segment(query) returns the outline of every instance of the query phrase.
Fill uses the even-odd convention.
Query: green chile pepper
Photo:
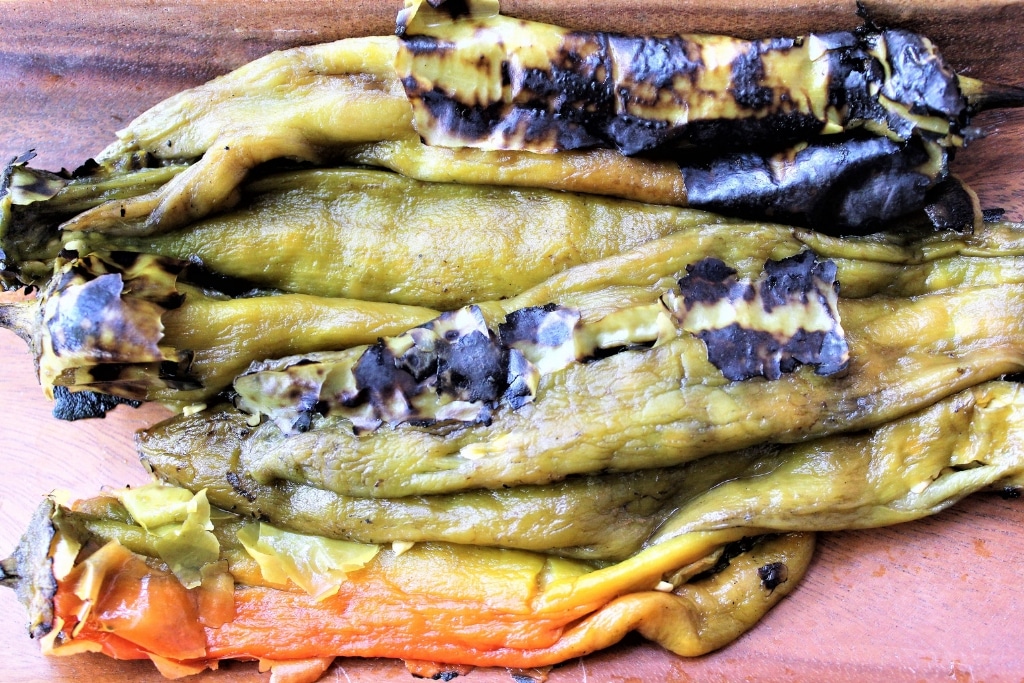
[[[269,357],[341,348],[373,342],[377,337],[398,334],[438,316],[434,309],[297,295],[227,298],[187,285],[192,268],[174,259],[121,253],[122,267],[98,254],[82,258],[100,271],[89,276],[89,267],[67,260],[61,267],[72,280],[54,279],[37,300],[0,305],[0,326],[12,328],[24,338],[37,357],[45,390],[55,382],[75,388],[74,395],[58,392],[62,414],[92,414],[104,410],[84,405],[98,390],[132,399],[157,400],[178,408],[206,400],[223,389],[253,361]],[[552,304],[579,309],[582,323],[591,323],[627,307],[652,305],[698,259],[713,257],[726,261],[737,270],[737,278],[754,277],[767,259],[785,259],[808,249],[835,262],[843,298],[856,298],[882,293],[908,297],[969,283],[1020,282],[1024,273],[1024,232],[1012,224],[988,224],[974,235],[929,234],[919,238],[832,238],[810,231],[774,225],[750,224],[737,233],[728,225],[703,225],[651,240],[628,251],[561,272],[510,299],[478,304],[487,325],[497,326],[511,311]],[[122,344],[115,354],[112,348],[94,348],[97,336],[80,338],[57,359],[45,351],[47,331],[41,316],[45,305],[54,309],[60,325],[73,331],[86,319],[103,319],[120,328],[150,330],[141,354]],[[96,307],[81,310],[65,289],[76,291],[105,272],[107,299],[101,315]],[[134,263],[135,276],[165,281],[158,289],[158,301],[139,306],[130,302],[143,290],[107,270],[121,270]],[[87,371],[98,362],[107,370],[93,378]],[[127,323],[123,318],[129,309],[137,316]],[[304,336],[290,333],[301,326]],[[147,276],[144,264],[156,270]],[[71,367],[83,363],[81,373]]]
[[[83,252],[125,250],[164,255],[202,263],[205,268],[267,289],[415,305],[446,310],[471,303],[511,297],[568,268],[630,250],[643,243],[678,231],[708,230],[738,223],[706,212],[530,188],[521,189],[423,182],[380,170],[341,168],[275,174],[243,186],[244,201],[231,212],[211,217],[176,231],[148,237],[111,237],[104,233],[64,233],[65,242]]]
[[[821,376],[809,365],[784,369],[775,378],[730,380],[713,358],[719,350],[727,363],[750,361],[735,343],[750,332],[755,350],[768,341],[755,329],[726,327],[693,333],[680,330],[651,348],[628,350],[588,363],[574,363],[540,378],[535,399],[516,408],[497,407],[488,423],[440,424],[433,428],[410,424],[385,425],[369,433],[354,434],[351,419],[309,411],[308,431],[287,437],[269,420],[235,439],[243,468],[262,484],[284,479],[354,496],[391,497],[554,482],[571,475],[669,466],[707,455],[774,441],[789,442],[880,425],[974,384],[1019,370],[1024,360],[1024,341],[1019,322],[1024,314],[1024,292],[1016,282],[979,287],[968,281],[959,286],[916,297],[880,296],[864,299],[838,299],[838,310],[849,351],[849,367],[843,376]],[[173,452],[204,437],[206,419],[225,419],[230,412],[219,411],[172,419],[142,434],[142,452]],[[776,322],[784,327],[786,312]]]
[[[976,491],[1024,482],[1024,457],[1019,436],[1024,424],[1024,390],[1013,382],[991,382],[968,389],[912,414],[876,428],[869,434],[838,435],[787,446],[762,446],[710,456],[673,468],[569,478],[556,484],[437,495],[379,499],[345,496],[308,485],[283,480],[261,485],[244,470],[232,433],[249,430],[243,416],[224,413],[210,423],[206,439],[174,451],[144,447],[143,463],[165,482],[194,490],[205,490],[212,504],[295,531],[367,543],[441,541],[537,550],[593,560],[622,560],[644,545],[690,531],[748,526],[779,531],[818,531],[886,526],[933,514]],[[938,435],[920,448],[910,447],[921,433]]]
[[[284,156],[324,165],[341,156],[364,153],[367,161],[381,153],[357,148],[382,142],[415,145],[422,135],[437,146],[487,146],[444,171],[437,158],[416,164],[424,175],[471,183],[497,183],[615,195],[649,202],[748,210],[758,202],[780,215],[843,231],[873,231],[882,222],[921,207],[924,189],[946,178],[945,148],[963,145],[970,114],[987,106],[1018,106],[1024,99],[1012,88],[993,89],[951,73],[929,41],[904,31],[843,33],[746,42],[720,36],[693,36],[662,39],[579,32],[497,16],[495,3],[470,3],[469,15],[453,19],[441,8],[442,21],[423,20],[432,11],[419,4],[402,12],[401,37],[357,38],[274,53],[203,85],[170,98],[139,117],[99,157],[100,163],[144,152],[162,160],[197,162],[156,192],[96,207],[69,221],[68,229],[99,230],[134,222],[143,231],[167,231],[234,204],[239,184],[253,167]],[[706,155],[679,151],[680,161],[624,156],[641,151],[676,152],[681,145],[716,147],[721,140],[742,141],[737,158],[723,163],[733,171],[734,198],[716,193],[701,175]],[[811,142],[809,166],[772,174],[782,148]],[[814,138],[866,131],[836,148]],[[845,199],[829,207],[824,187],[843,190]],[[699,57],[703,49],[722,57],[707,69]],[[753,198],[747,194],[758,178],[768,191]],[[793,186],[788,182],[801,174],[816,176]],[[775,144],[770,154],[751,152]]]

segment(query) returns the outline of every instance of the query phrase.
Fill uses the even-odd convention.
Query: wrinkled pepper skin
[[[936,513],[975,491],[1024,482],[1024,455],[1019,434],[1024,425],[1024,391],[1015,383],[993,382],[968,389],[920,411],[877,428],[869,434],[841,435],[788,446],[763,446],[711,456],[674,468],[566,479],[557,484],[431,496],[378,499],[342,496],[316,487],[284,481],[261,485],[244,471],[228,431],[248,428],[239,420],[215,419],[205,440],[192,451],[148,453],[143,462],[161,480],[193,490],[205,489],[212,503],[246,517],[265,519],[280,527],[365,543],[442,541],[535,550],[592,560],[621,560],[652,541],[695,530],[749,525],[781,531],[850,529],[890,525]],[[923,448],[913,448],[918,434],[938,434]]]
[[[400,424],[357,436],[344,418],[315,418],[307,432],[287,437],[270,421],[235,437],[243,469],[261,484],[283,479],[353,496],[392,497],[555,482],[570,475],[670,466],[711,454],[772,442],[791,442],[880,425],[974,384],[1019,370],[1024,362],[1024,292],[1017,283],[975,287],[967,285],[914,298],[878,297],[861,300],[839,299],[839,311],[849,347],[849,367],[846,375],[822,377],[806,366],[773,380],[728,381],[708,360],[708,349],[699,338],[686,332],[648,349],[628,350],[587,364],[575,364],[541,379],[536,400],[514,410],[497,410],[490,424],[434,429]],[[178,453],[201,447],[208,419],[231,419],[230,411],[222,410],[174,418],[142,433],[138,442],[143,454]]]

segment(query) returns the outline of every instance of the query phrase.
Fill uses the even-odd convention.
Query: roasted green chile
[[[429,427],[405,424],[356,435],[348,418],[313,414],[307,432],[288,437],[270,420],[234,437],[243,469],[262,484],[284,479],[353,496],[392,497],[555,482],[576,474],[634,470],[675,465],[704,456],[770,442],[791,443],[838,432],[876,427],[970,386],[1024,367],[1024,292],[1018,282],[981,286],[969,282],[917,297],[877,296],[866,299],[839,299],[838,312],[849,346],[849,366],[845,375],[824,377],[805,365],[776,379],[730,380],[709,361],[708,341],[681,330],[650,348],[627,350],[586,364],[576,363],[540,379],[535,400],[517,408],[497,409],[488,424]],[[146,432],[139,443],[144,453],[176,452],[201,447],[208,419],[230,419],[231,410],[221,410],[174,418]]]
[[[376,344],[316,358],[282,359],[254,365],[234,382],[236,405],[244,411],[267,415],[287,434],[308,430],[313,414],[346,417],[357,431],[375,430],[383,424],[430,426],[448,423],[489,423],[495,410],[515,410],[535,400],[542,379],[573,365],[628,349],[665,343],[682,331],[700,338],[708,348],[708,361],[729,380],[775,379],[805,364],[823,376],[844,372],[849,360],[848,346],[838,318],[836,268],[833,262],[819,260],[808,250],[787,258],[767,261],[757,279],[744,279],[719,259],[706,258],[688,266],[677,287],[663,294],[656,303],[617,310],[598,321],[585,323],[578,309],[551,304],[513,310],[495,330],[488,327],[477,305],[453,311],[395,337],[379,339]]]
[[[0,325],[18,331],[36,355],[46,391],[54,384],[76,387],[75,397],[59,391],[63,414],[89,413],[82,400],[96,395],[77,390],[104,391],[127,398],[157,400],[179,409],[208,399],[226,387],[252,361],[298,353],[342,349],[401,333],[438,316],[436,309],[299,295],[245,296],[231,299],[188,284],[193,266],[171,259],[123,252],[111,264],[95,253],[84,260],[103,270],[131,266],[147,279],[163,282],[157,299],[182,304],[171,309],[152,302],[144,305],[130,303],[143,290],[113,285],[118,276],[110,272],[93,291],[108,283],[104,318],[118,325],[118,310],[149,311],[140,324],[150,331],[143,356],[95,348],[86,335],[71,356],[64,352],[60,359],[46,352],[41,313],[45,305],[54,310],[54,323],[73,330],[93,313],[79,309],[74,291],[97,277],[69,260],[57,271],[84,280],[63,293],[56,278],[37,300],[0,305]],[[700,259],[718,258],[737,270],[737,278],[756,278],[767,259],[786,259],[809,249],[836,264],[842,297],[857,298],[879,294],[911,296],[969,284],[1011,283],[1024,281],[1024,233],[1013,224],[990,224],[974,235],[934,234],[910,241],[898,238],[840,239],[778,225],[750,224],[737,233],[728,223],[697,226],[648,241],[628,251],[563,271],[512,298],[477,304],[488,326],[496,327],[513,311],[552,304],[578,309],[582,324],[592,323],[624,309],[652,305]],[[85,358],[81,371],[71,369],[70,358]],[[105,372],[93,377],[88,368],[101,366]],[[291,334],[298,326],[306,330],[304,335]],[[139,266],[147,263],[155,269],[150,273]],[[121,287],[122,297],[113,297],[113,290]]]
[[[346,159],[391,167],[421,179],[559,189],[748,214],[758,202],[771,204],[760,213],[834,232],[866,232],[931,200],[925,191],[946,179],[946,149],[963,145],[971,114],[987,106],[1019,106],[1024,100],[1015,88],[994,89],[950,72],[929,40],[900,30],[745,41],[720,36],[632,37],[580,32],[500,17],[493,2],[454,6],[459,17],[418,4],[403,13],[402,37],[358,38],[278,52],[161,103],[132,122],[98,158],[102,165],[149,154],[156,162],[186,163],[190,167],[153,192],[106,202],[67,221],[68,230],[159,232],[178,227],[235,205],[244,177],[260,164],[286,157],[325,166]],[[712,192],[702,179],[709,163],[727,171],[735,196]],[[677,158],[626,156],[618,151],[655,150],[660,156],[667,146]],[[724,158],[719,143],[725,138],[733,147]],[[691,153],[692,146],[710,146],[716,151]],[[439,12],[443,20],[424,20],[425,15]],[[568,58],[578,46],[578,64]]]
[[[647,241],[675,232],[738,224],[707,212],[530,188],[519,189],[416,181],[398,174],[362,168],[336,168],[274,174],[243,186],[244,200],[235,209],[169,233],[143,237],[74,232],[63,234],[65,244],[81,251],[126,250],[170,256],[202,264],[207,269],[266,289],[423,306],[442,310],[513,296],[568,268],[630,250]]]
[[[971,103],[961,92],[958,79],[928,39],[903,30],[840,32],[748,41],[709,35],[650,37],[572,30],[500,16],[497,0],[471,0],[467,2],[413,2],[399,15],[397,72],[413,105],[416,129],[429,145],[547,152],[601,146],[632,154],[686,145],[751,148],[794,143],[862,127],[879,136],[905,141],[916,135],[930,136],[945,146],[962,146]]]
[[[308,485],[284,481],[260,484],[245,471],[231,432],[249,430],[243,416],[225,414],[209,423],[210,433],[194,450],[147,451],[143,463],[163,481],[194,490],[205,490],[212,504],[292,530],[369,543],[442,541],[538,550],[594,560],[620,560],[637,551],[650,537],[667,538],[686,531],[747,525],[780,531],[864,528],[900,523],[935,513],[971,493],[984,489],[1024,484],[1024,454],[1020,432],[1024,427],[1024,390],[1015,383],[995,382],[971,388],[865,434],[830,437],[789,446],[762,446],[711,456],[673,468],[569,478],[556,484],[428,496],[377,499],[346,496]],[[910,447],[919,433],[939,434],[922,448]]]

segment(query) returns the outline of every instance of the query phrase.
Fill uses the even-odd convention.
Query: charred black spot
[[[1005,500],[1020,499],[1024,490],[1019,486],[1005,486],[1000,491],[1000,496]]]
[[[870,55],[861,37],[851,32],[834,32],[825,34],[819,34],[814,37],[828,52],[829,67],[828,104],[845,114],[844,118],[851,120],[884,120],[886,113],[871,90],[871,85],[879,83],[884,77],[882,65]]]
[[[916,113],[937,115],[961,125],[966,112],[965,104],[960,92],[956,75],[941,59],[936,51],[927,45],[922,37],[909,31],[893,29],[881,32],[880,39],[886,44],[886,53],[891,66],[891,77],[884,82],[881,94],[907,105]]]
[[[439,349],[437,368],[437,389],[439,393],[447,393],[466,401],[496,402],[506,390],[505,384],[507,377],[507,357],[495,339],[478,331],[469,334],[461,337],[447,348]]]
[[[414,55],[421,55],[444,54],[452,51],[453,47],[450,43],[432,37],[419,35],[407,36],[403,38],[403,45],[407,49]],[[417,84],[413,78],[403,81],[408,86]]]
[[[773,562],[764,565],[757,570],[757,574],[764,588],[772,592],[780,585],[788,581],[788,568],[786,564],[782,562]]]
[[[690,580],[694,582],[703,580],[722,572],[730,566],[731,560],[751,550],[760,542],[762,537],[753,536],[751,537],[745,537],[726,545],[713,566],[709,569],[694,575]]]
[[[935,230],[950,230],[967,233],[973,231],[978,209],[974,196],[958,178],[950,177],[940,183],[928,193],[924,210]]]
[[[751,330],[734,323],[721,329],[705,330],[698,333],[699,338],[704,342],[708,350],[709,361],[722,372],[725,377],[734,381],[740,381],[759,376],[763,376],[769,379],[778,379],[783,372],[792,371],[791,360],[782,356],[782,344],[770,333],[758,330]]]
[[[532,400],[533,392],[528,382],[528,376],[532,369],[532,365],[518,350],[512,349],[507,352],[508,368],[506,382],[506,389],[501,399],[508,407],[514,410],[519,408]]]
[[[705,258],[694,264],[686,265],[687,274],[679,280],[679,285],[688,309],[699,303],[710,304],[729,297],[736,271],[718,258]]]
[[[728,91],[740,106],[753,111],[758,111],[770,107],[774,101],[774,91],[771,87],[763,85],[765,74],[763,56],[766,52],[791,50],[795,40],[779,38],[761,42],[753,42],[745,53],[733,60],[730,85]]]
[[[235,492],[243,497],[250,503],[255,503],[257,499],[256,494],[248,490],[242,477],[233,471],[228,471],[226,474],[226,480]]]
[[[1002,208],[991,208],[982,210],[982,218],[984,222],[989,223],[998,222],[1002,220],[1005,215],[1006,210]]]
[[[843,371],[848,365],[848,346],[840,328],[836,325],[826,330],[806,330],[800,327],[789,337],[777,331],[749,328],[736,322],[724,326],[690,328],[707,347],[709,361],[733,382],[760,376],[776,380],[783,374],[793,372],[801,365],[813,365],[820,375],[830,375]],[[757,285],[735,279],[736,271],[718,259],[706,258],[687,266],[687,273],[679,282],[683,308],[688,312],[701,305],[711,306],[721,301],[754,302],[760,297],[760,307],[769,314],[776,308],[790,306],[799,308],[828,306],[828,297],[837,291],[836,265],[828,260],[820,261],[808,250],[784,259],[766,261]]]
[[[765,263],[764,270],[765,277],[762,282],[759,292],[767,312],[771,312],[774,308],[793,301],[808,302],[808,296],[817,292],[814,282],[815,278],[828,282],[834,281],[837,273],[837,267],[833,261],[818,261],[813,252],[806,250],[793,256],[779,260],[769,260]]]
[[[113,251],[108,254],[108,260],[123,271],[130,269],[135,266],[139,259],[140,255],[139,253],[127,251]]]
[[[658,38],[639,36],[626,36],[613,34],[608,37],[608,47],[619,70],[629,82],[646,84],[657,90],[673,89],[675,79],[681,77],[694,81],[704,66],[699,50],[693,42],[677,36],[673,37]],[[630,96],[631,89],[621,89],[619,95]]]
[[[745,117],[737,119],[720,119],[690,121],[678,141],[709,150],[703,155],[710,160],[726,152],[736,152],[742,150],[755,150],[770,153],[803,140],[807,140],[819,134],[824,126],[814,114],[795,112],[773,112],[757,117]],[[700,156],[700,150],[687,150],[687,157]]]
[[[395,360],[399,368],[409,373],[416,382],[421,382],[438,372],[438,359],[436,353],[418,352],[414,349]]]
[[[468,0],[427,0],[430,5],[436,9],[446,12],[452,20],[465,16],[470,16],[471,14]]]
[[[777,220],[808,226],[832,235],[861,234],[881,229],[887,223],[922,207],[927,190],[937,181],[917,170],[929,157],[923,141],[916,138],[903,144],[881,137],[851,137],[833,142],[812,144],[794,154],[764,155],[756,153],[727,154],[707,162],[681,167],[690,206],[746,218],[770,217]]]
[[[103,418],[107,412],[119,405],[127,405],[133,408],[139,407],[142,402],[101,393],[86,391],[71,392],[66,386],[54,386],[54,406],[52,410],[53,416],[57,419],[68,421],[91,418]]]
[[[499,325],[499,337],[503,346],[511,346],[519,342],[526,342],[551,346],[557,346],[565,342],[572,331],[561,328],[544,327],[542,324],[550,313],[558,309],[557,304],[548,304],[543,306],[528,307],[516,310],[508,314],[504,322]]]
[[[382,341],[378,341],[361,355],[353,369],[353,373],[362,403],[367,400],[376,405],[382,403],[397,391],[407,394],[415,393],[417,384],[415,378],[407,371],[398,367],[393,353],[386,347]]]

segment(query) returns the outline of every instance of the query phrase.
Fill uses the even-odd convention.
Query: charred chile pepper
[[[222,390],[252,362],[268,355],[288,355],[302,348],[310,352],[372,342],[380,336],[397,333],[437,315],[433,309],[292,294],[230,298],[176,281],[187,264],[178,260],[129,252],[117,252],[58,260],[56,274],[37,300],[0,304],[0,325],[12,328],[24,338],[35,355],[41,385],[49,395],[57,385],[71,389],[70,401],[78,390],[98,391],[130,399],[157,401],[178,409],[206,400]]]
[[[41,380],[48,393],[53,384],[106,392],[127,398],[156,400],[177,408],[210,399],[255,359],[345,348],[398,334],[438,316],[434,309],[298,295],[223,297],[183,283],[192,276],[191,266],[173,259],[121,252],[114,257],[98,254],[65,263],[37,301],[0,305],[0,326],[12,328],[24,338],[37,357]],[[564,271],[510,299],[479,303],[484,320],[494,329],[513,311],[552,304],[579,310],[581,324],[589,324],[632,306],[639,311],[653,304],[685,274],[688,266],[703,258],[717,258],[737,268],[737,278],[755,278],[766,259],[786,259],[808,249],[835,263],[844,298],[857,298],[880,293],[909,296],[965,285],[1021,282],[1024,277],[1024,237],[1010,224],[991,224],[972,236],[928,235],[914,241],[838,239],[782,226],[752,224],[736,233],[728,222],[699,226],[646,242],[628,251]],[[118,350],[102,346],[102,334],[80,336],[76,331],[91,317],[106,320],[107,334],[122,341]],[[132,352],[111,325],[120,326],[144,338],[144,353]],[[85,394],[77,390],[69,395],[60,390],[61,414],[74,415]],[[45,341],[51,327],[65,330],[64,346],[56,356]],[[162,283],[157,287],[125,286],[122,270],[130,266],[140,279]],[[78,292],[84,289],[105,297],[80,297]],[[295,336],[290,330],[302,327],[307,334]],[[152,301],[137,302],[145,291]],[[43,325],[43,308],[51,309]],[[124,317],[130,310],[134,323]]]
[[[177,572],[168,571],[162,539],[189,525],[203,527],[194,502],[177,495],[178,490],[143,492],[149,500],[170,496],[189,505],[192,512],[135,505],[130,511],[108,496],[56,508],[48,501],[16,555],[2,563],[1,582],[37,599],[31,616],[46,651],[64,655],[88,649],[127,659],[152,657],[163,673],[196,673],[222,659],[267,658],[286,661],[339,656],[385,656],[473,665],[542,666],[611,645],[635,629],[683,655],[692,656],[724,646],[751,626],[801,579],[812,556],[814,534],[786,534],[745,542],[720,571],[690,580],[696,567],[712,566],[726,545],[744,536],[730,531],[694,533],[605,568],[535,553],[439,543],[419,544],[403,552],[375,548],[338,548],[322,538],[283,533],[265,524],[246,524],[233,515],[207,508],[204,540],[212,540],[216,551],[204,562],[191,558],[203,580],[188,593]],[[790,581],[773,592],[763,589],[756,569],[774,561],[788,566]],[[157,531],[137,522],[138,515],[165,521]],[[321,554],[315,566],[302,561],[315,545]],[[370,629],[364,616],[372,613],[385,630]],[[37,582],[45,572],[57,580],[55,587]],[[74,559],[81,547],[96,549],[83,560]],[[145,605],[137,599],[139,583],[147,586]],[[330,591],[318,597],[310,591],[323,583]],[[279,566],[292,567],[279,580],[274,573]]]
[[[862,127],[878,135],[904,141],[917,133],[932,136],[944,146],[961,146],[971,103],[961,92],[958,79],[929,40],[906,31],[844,32],[748,41],[716,36],[643,37],[571,30],[500,16],[496,0],[462,3],[412,3],[399,16],[398,74],[412,103],[417,131],[430,145],[533,150],[541,153],[606,145],[628,155],[682,145],[753,148],[791,143]]]
[[[69,220],[68,230],[108,230],[129,223],[148,233],[179,227],[236,203],[244,176],[260,163],[286,157],[323,165],[343,157],[405,169],[423,179],[539,187],[611,195],[658,203],[700,206],[749,214],[752,204],[748,195],[709,197],[698,172],[710,162],[705,152],[675,151],[680,142],[719,149],[721,140],[740,141],[722,162],[739,188],[760,177],[763,198],[775,204],[767,214],[838,232],[877,230],[879,223],[922,205],[924,190],[945,179],[945,148],[963,146],[971,113],[988,106],[1019,106],[1024,99],[1014,88],[991,88],[951,73],[928,40],[903,31],[746,41],[717,36],[690,36],[660,39],[577,32],[499,17],[488,3],[472,3],[472,16],[435,22],[422,20],[432,10],[419,5],[404,12],[403,37],[360,38],[275,53],[154,107],[126,128],[99,157],[101,164],[146,153],[157,159],[193,164],[157,191],[100,205]],[[814,148],[795,167],[806,175],[845,162],[855,148],[855,163],[827,184],[839,197],[820,189],[813,206],[781,176],[764,183],[764,169],[807,144]],[[620,154],[651,150],[662,156],[667,146],[678,159],[631,157]],[[828,144],[821,139],[860,132],[872,137]],[[882,188],[895,183],[901,199],[888,207]],[[742,166],[753,159],[760,167],[752,172]],[[453,150],[451,145],[499,148]],[[463,77],[462,90],[445,78]],[[489,35],[482,43],[473,37],[478,31]]]
[[[392,497],[558,481],[570,475],[669,466],[703,456],[772,441],[789,442],[882,424],[956,391],[1020,368],[1024,352],[1019,322],[1024,311],[1024,297],[1018,284],[976,285],[968,279],[953,287],[913,298],[894,294],[863,299],[839,298],[837,308],[849,351],[849,369],[840,376],[821,376],[811,367],[782,367],[777,379],[728,379],[729,368],[713,365],[717,350],[739,368],[761,363],[772,344],[760,333],[792,322],[793,339],[807,340],[809,330],[784,306],[763,327],[747,326],[723,296],[734,289],[729,276],[708,278],[708,319],[725,321],[707,328],[707,334],[676,329],[649,349],[630,349],[587,363],[573,363],[539,379],[535,399],[517,407],[499,406],[488,423],[425,426],[400,424],[357,435],[349,417],[318,414],[315,401],[291,406],[310,415],[308,431],[288,437],[270,420],[235,439],[244,471],[264,485],[282,479],[354,496]],[[175,418],[144,433],[139,443],[144,453],[174,452],[200,447],[207,419],[232,419],[222,408],[214,413]],[[381,387],[378,396],[386,403],[402,395]]]
[[[1024,398],[1021,388],[1013,383],[997,382],[976,386],[918,412],[875,429],[870,435],[835,436],[796,445],[755,448],[705,457],[680,467],[567,479],[557,484],[431,496],[378,499],[342,496],[312,486],[283,481],[261,485],[243,471],[229,431],[250,429],[241,416],[213,421],[202,450],[149,453],[143,463],[163,481],[194,490],[205,490],[214,505],[288,529],[366,543],[442,541],[536,550],[593,560],[621,560],[638,550],[656,529],[658,539],[697,529],[749,525],[781,531],[863,528],[899,523],[938,512],[968,494],[1024,479],[1024,458],[1017,435],[1023,425]],[[908,447],[915,435],[923,432],[940,435],[922,449]]]

